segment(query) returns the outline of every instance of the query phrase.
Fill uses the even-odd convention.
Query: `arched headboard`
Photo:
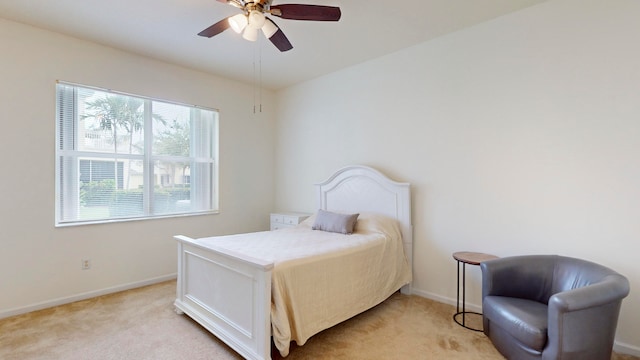
[[[413,229],[411,219],[411,195],[410,184],[397,182],[392,180],[377,170],[367,166],[355,165],[344,167],[336,172],[323,182],[315,184],[317,188],[318,206],[321,209],[334,212],[345,213],[370,212],[385,215],[397,219],[400,225],[403,238],[405,254],[413,272]],[[410,286],[403,288],[403,293],[410,293]]]

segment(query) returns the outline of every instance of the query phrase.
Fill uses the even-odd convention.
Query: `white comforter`
[[[350,235],[311,230],[313,217],[294,228],[273,231],[203,238],[197,240],[201,245],[227,249],[259,259],[273,262],[271,319],[274,342],[283,357],[288,355],[290,340],[302,346],[312,335],[337,324],[378,304],[411,280],[411,272],[404,253],[400,230],[395,220],[372,214],[361,214],[356,225],[356,231]]]

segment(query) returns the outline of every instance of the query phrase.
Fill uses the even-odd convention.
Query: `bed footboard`
[[[271,279],[273,264],[257,259],[219,249],[213,249],[199,245],[192,239],[182,235],[173,237],[178,241],[178,267],[176,311],[183,312],[192,318],[236,351],[246,359],[270,359],[271,343],[270,339],[271,329],[270,313],[271,303]]]

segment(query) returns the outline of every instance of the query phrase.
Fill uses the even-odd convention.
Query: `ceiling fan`
[[[316,5],[294,4],[271,5],[273,0],[216,0],[241,9],[243,13],[228,17],[214,24],[202,31],[197,35],[210,38],[224,31],[230,27],[237,33],[243,33],[243,39],[256,42],[259,30],[282,52],[292,49],[293,47],[282,31],[267,15],[276,16],[285,19],[320,21],[338,21],[342,15],[339,7]]]

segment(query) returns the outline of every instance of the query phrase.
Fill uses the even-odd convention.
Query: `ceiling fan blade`
[[[316,5],[290,4],[283,4],[281,5],[274,5],[270,7],[272,15],[280,17],[284,19],[321,21],[338,21],[341,16],[341,11],[339,7]]]
[[[212,25],[199,33],[197,34],[200,36],[206,37],[210,38],[224,31],[229,28],[229,25],[228,18],[226,18]]]
[[[293,47],[292,45],[282,31],[282,30],[278,29],[278,31],[270,38],[269,39],[281,52],[284,52],[292,49]]]
[[[268,39],[282,52],[284,52],[292,49],[293,47],[291,43],[290,43],[288,39],[279,27],[271,19],[267,18],[264,20],[271,22],[278,30]]]

